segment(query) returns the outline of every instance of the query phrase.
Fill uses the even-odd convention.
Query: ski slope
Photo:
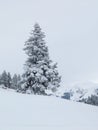
[[[16,93],[12,91],[1,89],[0,90],[0,130],[98,130],[98,107],[93,106],[75,102],[69,101],[67,100],[54,97],[42,96],[38,96],[22,94]]]

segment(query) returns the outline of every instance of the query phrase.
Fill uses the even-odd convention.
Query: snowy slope
[[[16,93],[12,91],[8,91],[3,89],[0,89],[0,130],[98,130],[98,107],[87,105],[80,103],[70,101],[54,97],[42,96],[38,96],[22,94]]]

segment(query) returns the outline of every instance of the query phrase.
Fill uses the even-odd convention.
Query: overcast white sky
[[[58,62],[58,67],[59,71],[63,78],[62,81],[63,84],[67,84],[72,83],[77,81],[81,82],[85,81],[92,80],[98,81],[98,0],[0,0],[0,74],[4,69],[13,73],[17,72],[18,73],[23,73],[23,65],[26,59],[25,53],[23,52],[24,42],[28,39],[29,33],[32,29],[34,22],[38,22],[46,34],[46,41],[49,48],[50,56],[53,61]]]

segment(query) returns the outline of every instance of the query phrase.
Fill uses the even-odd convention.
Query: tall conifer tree
[[[61,77],[60,77],[58,72],[56,68],[57,68],[57,64],[53,64],[49,57],[48,47],[47,47],[45,42],[44,40],[45,36],[40,27],[39,24],[36,23],[34,26],[34,30],[32,30],[31,35],[27,41],[25,42],[25,46],[24,50],[25,52],[28,56],[27,60],[25,64],[25,71],[23,75],[24,78],[23,79],[24,81],[22,87],[23,91],[27,92],[27,91],[31,93],[38,94],[45,94],[45,90],[50,89],[48,90],[55,91],[60,85]]]

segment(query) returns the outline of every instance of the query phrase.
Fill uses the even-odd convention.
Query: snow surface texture
[[[98,130],[98,107],[93,106],[75,102],[70,101],[54,97],[48,96],[38,96],[15,93],[14,91],[9,90],[9,91],[2,89],[0,89],[0,130]]]

